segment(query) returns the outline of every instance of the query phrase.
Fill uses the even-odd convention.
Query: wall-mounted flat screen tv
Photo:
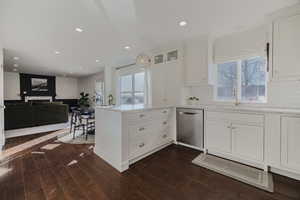
[[[31,87],[32,91],[39,92],[47,92],[48,90],[48,79],[40,78],[31,78]]]

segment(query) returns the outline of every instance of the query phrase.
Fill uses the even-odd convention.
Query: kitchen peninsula
[[[129,106],[111,107],[96,107],[96,120],[95,153],[112,166],[119,171],[122,172],[128,169],[129,165],[163,148],[173,143],[175,139],[176,124],[175,113],[175,108],[171,107],[157,107],[133,105],[127,105]]]

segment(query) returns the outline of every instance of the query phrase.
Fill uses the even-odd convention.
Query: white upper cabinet
[[[195,86],[204,84],[208,84],[208,42],[207,37],[206,39],[190,40],[186,42],[184,52],[185,77],[185,85],[188,86]]]
[[[273,80],[300,80],[300,37],[299,39],[300,33],[300,12],[299,14],[295,14],[291,16],[282,18],[275,21],[274,24],[273,47]]]
[[[282,166],[291,170],[295,172],[300,173],[300,142],[300,117],[282,117],[281,122],[281,164]]]
[[[153,63],[150,69],[151,75],[151,89],[152,105],[156,106],[169,105],[179,105],[181,102],[181,94],[183,86],[182,60],[180,56],[180,52],[177,50],[171,50],[164,53],[154,55]],[[164,58],[160,57],[163,56]]]

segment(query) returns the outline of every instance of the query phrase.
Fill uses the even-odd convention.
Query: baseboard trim
[[[68,128],[69,124],[70,123],[61,123],[57,124],[47,125],[34,127],[18,129],[10,130],[5,131],[5,138],[10,138],[22,136],[36,134],[46,132],[54,131],[62,129],[64,129]]]
[[[300,181],[300,174],[292,172],[286,171],[288,170],[279,169],[274,167],[270,167],[270,171],[276,174],[278,174],[284,176]]]

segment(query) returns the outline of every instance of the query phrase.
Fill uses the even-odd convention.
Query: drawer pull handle
[[[145,145],[146,144],[142,143],[140,144],[139,145],[140,149],[141,148],[145,146]]]
[[[166,120],[164,123],[163,121],[163,125],[166,125],[167,124]]]
[[[165,134],[164,133],[163,138],[166,138],[168,136]]]
[[[231,129],[232,127],[231,126],[227,126],[227,128]]]
[[[232,129],[238,129],[236,127],[232,127]]]
[[[166,112],[168,111],[163,111],[164,114],[168,113]]]
[[[143,127],[138,129],[140,130],[138,131],[142,131],[146,129]]]
[[[140,114],[139,117],[142,118],[146,115],[143,114]]]

